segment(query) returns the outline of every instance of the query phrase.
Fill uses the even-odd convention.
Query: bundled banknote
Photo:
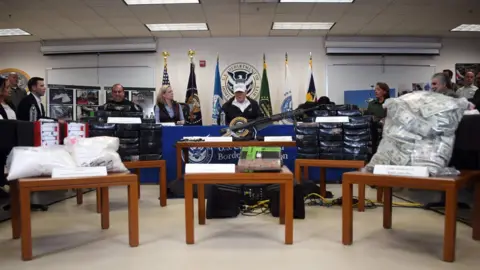
[[[464,98],[454,98],[433,92],[421,91],[416,91],[397,98],[387,99],[383,106],[387,111],[382,137],[377,151],[367,165],[367,169],[372,170],[375,165],[426,166],[431,175],[450,175],[457,171],[447,167],[453,151],[456,130],[464,113],[469,108],[469,102]]]

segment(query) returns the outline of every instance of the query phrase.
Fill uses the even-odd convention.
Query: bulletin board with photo
[[[480,71],[480,63],[473,63],[467,64],[461,63],[457,63],[455,66],[455,73],[456,83],[458,87],[462,87],[464,83],[463,82],[466,72],[470,71],[474,72],[475,76],[479,75]],[[480,83],[476,79],[475,83],[478,87]]]
[[[152,117],[154,114],[154,108],[155,100],[154,102],[155,94],[155,89],[153,88],[136,88],[134,91],[133,87],[130,91],[131,93],[131,101],[140,106],[143,110],[145,116]]]
[[[74,88],[64,85],[48,85],[49,90],[48,93],[48,115],[53,118],[60,119],[70,120],[74,120],[74,115],[73,111],[74,103]]]

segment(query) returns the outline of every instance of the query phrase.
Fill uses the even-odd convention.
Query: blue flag
[[[217,55],[217,61],[215,73],[214,90],[213,94],[212,113],[212,125],[217,125],[220,115],[223,102],[223,100],[221,88],[221,79],[219,69],[219,58]]]
[[[190,73],[188,82],[185,102],[189,108],[189,117],[185,118],[186,125],[203,125],[202,120],[202,116],[200,100],[198,93],[196,81],[195,68],[195,64],[192,62],[190,65]]]
[[[163,75],[162,86],[166,85],[170,85],[169,76],[167,70],[167,66],[165,63],[164,68]]]

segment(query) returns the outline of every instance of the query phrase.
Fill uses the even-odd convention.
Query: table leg
[[[387,187],[383,188],[384,195],[383,214],[383,227],[386,229],[391,229],[392,225],[392,188],[390,187]]]
[[[129,233],[129,245],[132,247],[137,247],[139,244],[139,207],[138,188],[137,183],[128,185],[128,211]]]
[[[475,240],[480,241],[480,184],[478,181],[474,186],[474,199],[472,215],[472,230],[473,228],[472,238]]]
[[[326,198],[326,168],[322,168],[324,167],[320,168],[320,195],[324,198]]]
[[[344,245],[351,245],[353,240],[353,187],[351,183],[347,182],[343,178],[342,185],[342,241]]]
[[[365,194],[365,184],[358,184],[358,212],[364,212],[365,210],[365,199],[366,195]]]
[[[137,175],[137,179],[138,193],[138,197],[140,200],[141,196],[141,188],[140,184],[141,185],[140,181],[141,177],[141,169],[137,168],[136,170],[135,168],[135,174]]]
[[[456,231],[456,225],[457,203],[457,196],[458,196],[456,188],[451,187],[446,190],[445,218],[444,239],[443,256],[443,260],[447,262],[453,262],[455,259],[455,253]]]
[[[12,235],[12,239],[16,239],[20,238],[21,229],[20,210],[20,203],[19,186],[19,182],[17,181],[14,181],[10,182],[11,208],[11,217]]]
[[[177,146],[176,149],[176,175],[178,181],[182,176],[182,148],[181,148]]]
[[[381,187],[376,186],[378,187],[376,187],[377,191],[377,202],[382,203],[383,201],[383,188]]]
[[[284,187],[284,210],[285,232],[285,244],[289,245],[293,244],[293,215],[294,217],[293,208],[294,204],[293,199],[294,201],[293,187],[292,183],[287,183],[283,185]]]
[[[97,213],[101,213],[101,204],[102,206],[101,193],[100,188],[96,188],[96,209]]]
[[[197,188],[198,206],[198,214],[199,224],[201,225],[205,225],[206,223],[206,216],[205,199],[204,184],[197,184]]]
[[[307,166],[303,166],[303,178],[305,181],[308,180],[309,176],[309,167]]]
[[[295,167],[294,172],[295,176],[295,180],[299,182],[297,183],[301,183],[302,181],[301,175],[301,171],[302,167],[301,168],[300,164],[298,160],[295,160]]]
[[[79,205],[83,204],[83,190],[79,188],[80,189],[76,189],[76,195],[77,205]]]
[[[101,208],[101,225],[102,229],[108,229],[109,227],[109,192],[108,187],[102,187],[100,188],[101,200],[101,204],[100,202]]]
[[[185,209],[186,241],[187,244],[194,244],[194,220],[193,199],[193,186],[190,182],[184,181],[184,186]]]
[[[167,184],[166,169],[166,165],[159,168],[159,178],[160,184],[159,182],[160,190],[160,206],[165,207],[167,204]]]
[[[285,224],[285,209],[286,201],[285,194],[286,184],[280,184],[280,189],[279,208],[279,220],[280,224]]]
[[[22,260],[26,261],[32,259],[32,245],[31,224],[30,191],[27,189],[19,187],[20,215],[20,220],[21,228],[20,230],[21,240]]]

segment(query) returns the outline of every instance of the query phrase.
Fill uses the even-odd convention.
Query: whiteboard
[[[119,83],[126,87],[140,87],[155,88],[155,69],[151,67],[146,67],[139,66],[137,67],[99,67],[71,68],[54,68],[46,70],[46,80],[48,84],[73,85],[100,86],[100,87],[111,86],[116,83]]]
[[[326,92],[331,101],[337,104],[344,104],[344,92],[350,90],[361,90],[372,89],[377,82],[384,82],[388,84],[391,89],[395,89],[397,94],[400,91],[411,90],[413,83],[429,83],[433,74],[435,74],[435,66],[425,66],[387,65],[337,64],[327,65],[326,81],[327,85]]]

